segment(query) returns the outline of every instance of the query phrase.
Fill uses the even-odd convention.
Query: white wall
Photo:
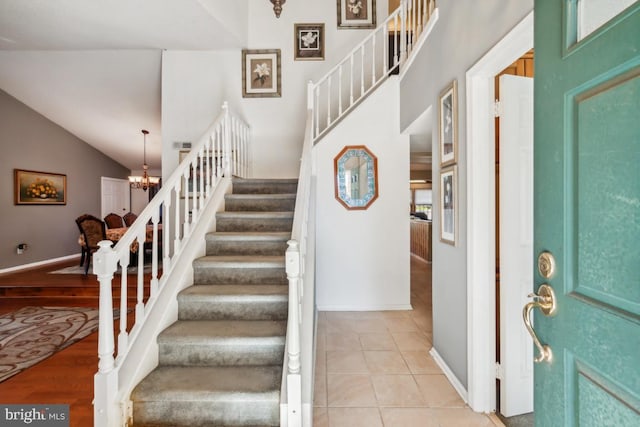
[[[195,141],[217,115],[223,102],[228,101],[232,110],[245,119],[252,128],[253,176],[265,178],[297,177],[305,124],[306,82],[320,78],[368,34],[370,30],[337,29],[337,6],[335,1],[298,0],[285,3],[280,19],[275,17],[271,2],[264,0],[248,2],[248,40],[246,49],[282,49],[282,98],[242,98],[241,79],[241,50],[208,52],[204,51],[167,51],[163,53],[162,76],[162,103],[163,175],[166,179],[177,164],[178,152],[171,147],[174,141]],[[293,61],[294,23],[325,23],[325,61]],[[377,23],[387,16],[387,1],[379,0],[377,7]]]
[[[398,117],[398,80],[394,77],[387,81],[331,132],[317,144],[314,151],[317,168],[316,272],[317,305],[319,310],[387,310],[410,309],[410,285],[409,174],[409,137],[400,135]],[[364,145],[378,158],[379,197],[365,210],[348,210],[335,199],[334,184],[334,157],[347,145]]]
[[[498,0],[487,0],[480,2],[472,0],[459,0],[455,2],[438,2],[439,18],[428,40],[403,78],[400,85],[401,129],[406,128],[430,106],[434,108],[432,132],[433,148],[433,174],[434,224],[432,281],[433,285],[433,346],[463,385],[467,386],[467,217],[474,212],[467,212],[466,164],[467,158],[466,134],[466,92],[465,75],[467,70],[532,10],[533,0],[502,1]],[[458,82],[458,121],[459,146],[457,163],[458,167],[458,204],[459,208],[458,229],[458,241],[456,247],[439,242],[440,219],[438,205],[440,197],[439,175],[438,118],[437,107],[439,92],[455,78]]]

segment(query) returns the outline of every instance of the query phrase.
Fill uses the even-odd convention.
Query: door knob
[[[537,363],[544,362],[551,362],[553,356],[551,348],[547,345],[543,345],[538,338],[532,325],[530,315],[533,308],[538,307],[545,316],[554,316],[557,310],[556,299],[553,289],[548,284],[542,284],[539,288],[537,294],[533,293],[528,296],[534,300],[525,305],[523,309],[523,318],[525,326],[532,338],[534,343],[538,349],[539,355],[533,359]]]

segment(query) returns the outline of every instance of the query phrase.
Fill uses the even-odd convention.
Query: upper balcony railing
[[[167,180],[163,182],[162,187],[112,249],[112,242],[107,240],[100,242],[100,249],[94,256],[93,272],[97,275],[100,285],[99,313],[98,370],[95,376],[94,420],[95,426],[120,426],[125,411],[118,400],[122,390],[118,373],[140,334],[143,325],[149,317],[160,294],[172,285],[168,280],[200,217],[222,179],[234,176],[247,177],[249,172],[249,151],[250,129],[242,120],[230,113],[225,101],[221,113]],[[133,319],[130,319],[128,275],[132,267],[136,268],[136,280],[134,300]],[[114,338],[114,320],[113,301],[119,299],[119,318],[117,338],[117,347]],[[144,272],[145,251],[150,251],[151,267],[149,272]],[[119,284],[112,281],[119,271]],[[130,259],[137,260],[137,265],[130,266]],[[112,293],[113,288],[120,290],[116,294]],[[132,252],[138,253],[136,257],[131,256]]]
[[[400,68],[410,56],[417,45],[421,35],[427,29],[435,9],[436,0],[401,0],[399,7],[387,17],[385,21],[374,30],[341,61],[313,85],[312,94],[313,123],[312,130],[313,140],[317,141],[390,75],[398,72]]]

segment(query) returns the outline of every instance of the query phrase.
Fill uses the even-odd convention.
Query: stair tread
[[[216,240],[224,240],[247,241],[260,241],[283,240],[287,240],[291,237],[291,232],[240,232],[216,232],[208,233],[206,237],[207,239]]]
[[[280,320],[178,320],[162,332],[158,337],[158,343],[169,340],[173,343],[178,342],[192,342],[202,340],[208,340],[225,339],[225,341],[243,341],[249,338],[271,338],[276,337],[278,341],[283,341],[286,334],[286,321]]]
[[[261,297],[268,296],[288,296],[288,285],[233,285],[235,284],[226,285],[220,284],[215,286],[207,285],[194,285],[187,288],[180,292],[179,297],[190,297],[207,299],[207,297],[211,297],[230,296],[230,297],[255,296]]]
[[[291,211],[223,211],[216,214],[217,217],[231,217],[254,218],[292,218],[294,213]]]
[[[262,266],[277,266],[284,265],[285,261],[285,255],[207,255],[194,260],[194,268],[198,265],[208,265],[206,266],[223,265],[226,267],[244,267],[251,266],[255,267]]]
[[[247,199],[251,200],[258,199],[296,199],[296,193],[244,193],[232,194],[234,193],[225,195],[225,199]]]
[[[260,396],[262,400],[280,399],[280,388],[282,372],[281,366],[161,366],[152,371],[136,388],[130,397],[135,401],[174,400],[195,400],[195,399],[216,401],[220,400],[237,401],[247,400],[247,395],[251,395],[254,399]]]
[[[260,184],[264,183],[269,184],[284,184],[282,183],[291,184],[298,183],[298,178],[233,178],[232,183],[237,184]]]

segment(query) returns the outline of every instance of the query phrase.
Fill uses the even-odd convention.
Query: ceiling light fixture
[[[146,163],[146,137],[149,133],[149,130],[142,130],[144,141],[143,164],[143,176],[129,176],[130,187],[133,189],[141,189],[144,191],[153,186],[158,185],[160,181],[160,177],[152,177],[148,175],[148,166]]]
[[[270,0],[273,5],[274,5],[273,8],[275,14],[277,18],[279,18],[282,11],[282,5],[287,1],[285,0]]]

